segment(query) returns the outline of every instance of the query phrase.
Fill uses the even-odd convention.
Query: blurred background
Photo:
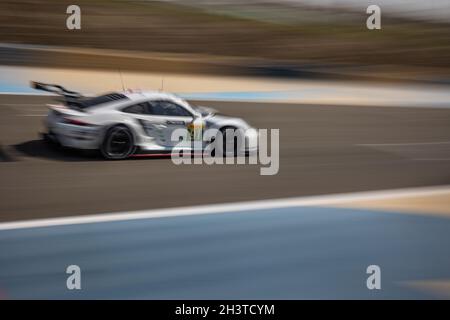
[[[144,299],[434,299],[450,298],[450,55],[450,2],[445,0],[340,0],[214,0],[133,1],[119,0],[39,0],[15,1],[1,0],[0,5],[0,299]],[[55,83],[88,95],[127,88],[162,90],[175,93],[192,103],[213,107],[220,112],[245,119],[256,128],[280,130],[280,169],[277,175],[261,176],[257,165],[175,165],[168,159],[131,159],[123,161],[105,161],[102,157],[49,146],[38,136],[47,113],[46,104],[55,103],[55,97],[30,88],[29,81]],[[83,290],[67,290],[65,269],[72,264],[81,266]],[[382,274],[382,290],[367,290],[367,266],[379,264]],[[81,30],[66,29],[67,7],[73,3],[81,7]],[[367,8],[371,3],[381,7],[381,30],[367,30]]]
[[[70,31],[64,27],[67,19],[66,9],[72,1],[3,1],[0,5],[0,41],[5,43],[100,49],[153,53],[172,53],[188,65],[164,66],[116,56],[106,58],[95,55],[96,51],[78,53],[71,51],[69,56],[56,52],[39,55],[39,51],[28,51],[2,47],[0,58],[1,64],[26,64],[67,67],[116,68],[119,61],[121,69],[138,70],[191,71],[202,72],[215,65],[214,73],[248,73],[295,76],[349,76],[414,80],[449,81],[450,43],[450,4],[446,0],[418,1],[410,0],[376,1],[382,9],[382,30],[369,31],[366,27],[366,9],[372,1],[332,0],[287,0],[279,1],[257,0],[246,1],[230,0],[209,1],[205,0],[163,1],[143,0],[139,1],[111,0],[76,1],[82,12],[82,30]]]

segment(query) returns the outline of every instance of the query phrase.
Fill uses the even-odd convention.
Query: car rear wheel
[[[102,144],[100,150],[102,154],[106,159],[110,159],[117,160],[124,159],[130,156],[135,151],[134,138],[132,132],[127,127],[120,125],[110,128],[106,133]]]

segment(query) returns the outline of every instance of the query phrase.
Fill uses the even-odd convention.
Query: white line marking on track
[[[183,207],[111,213],[55,218],[8,222],[0,223],[0,230],[6,230],[56,226],[94,223],[157,218],[211,214],[271,209],[277,209],[304,206],[327,206],[363,200],[373,200],[412,197],[431,195],[450,194],[450,185],[442,186],[399,189],[384,190],[312,196],[278,199],[241,202]]]

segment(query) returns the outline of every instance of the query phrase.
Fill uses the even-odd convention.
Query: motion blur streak
[[[450,151],[447,144],[426,143],[450,141],[450,109],[414,108],[376,108],[317,106],[275,103],[201,102],[225,114],[229,113],[246,119],[257,128],[280,128],[280,171],[276,176],[260,177],[258,166],[174,166],[169,159],[138,159],[116,162],[106,162],[95,155],[84,155],[68,150],[59,150],[47,145],[37,136],[42,120],[40,116],[24,117],[19,115],[45,112],[44,104],[53,101],[51,97],[1,95],[0,100],[0,128],[2,149],[12,161],[0,163],[0,174],[5,182],[1,184],[0,220],[10,221],[123,211],[141,210],[172,207],[335,193],[423,186],[445,185],[450,183]],[[369,144],[395,144],[391,146],[373,146]],[[435,160],[416,160],[430,158]]]
[[[132,57],[127,59],[109,54],[102,56],[80,51],[44,52],[3,48],[0,52],[0,64],[84,68],[100,68],[129,70],[195,73],[204,72],[219,74],[247,73],[252,74],[303,77],[337,76],[348,75],[359,78],[371,78],[437,81],[447,83],[449,72],[450,25],[448,18],[449,6],[448,1],[377,1],[378,5],[382,6],[382,31],[368,31],[365,24],[368,1],[278,1],[256,0],[243,2],[238,0],[214,1],[191,0],[153,1],[118,0],[105,3],[99,0],[78,0],[77,4],[82,10],[82,28],[79,32],[66,30],[66,8],[73,3],[68,0],[33,0],[29,1],[0,1],[0,22],[2,27],[0,42],[8,43],[81,48],[133,51]],[[142,52],[164,56],[164,61],[142,59]],[[187,59],[193,63],[184,63]]]

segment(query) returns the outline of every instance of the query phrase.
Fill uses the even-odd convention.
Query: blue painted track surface
[[[434,298],[402,285],[403,281],[445,279],[450,278],[450,256],[448,248],[450,241],[450,219],[360,210],[317,207],[298,207],[282,209],[110,222],[0,231],[0,293],[3,298],[75,299],[80,298],[206,299],[249,299],[358,298],[365,299],[388,298]],[[366,267],[373,264],[380,265],[382,274],[382,290],[368,290],[366,286]],[[66,267],[73,264],[79,265],[82,273],[82,289],[70,291],[66,287]]]

